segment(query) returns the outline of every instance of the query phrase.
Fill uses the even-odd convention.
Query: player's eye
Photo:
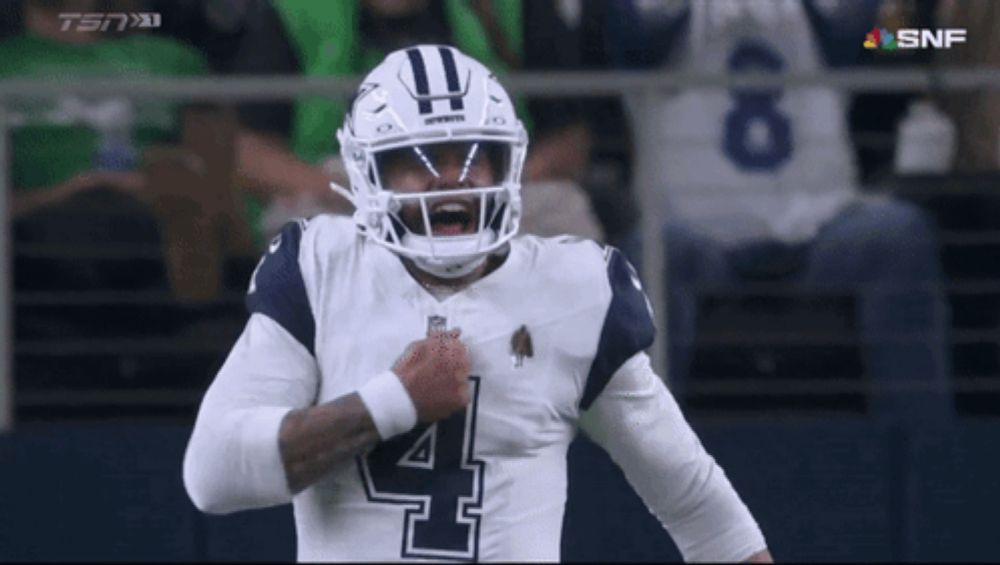
[[[462,183],[468,182],[473,186],[484,186],[502,181],[509,161],[510,153],[509,147],[502,143],[482,141],[471,141],[421,145],[394,149],[381,152],[376,155],[376,161],[383,187],[392,190],[391,180],[403,177],[432,179],[457,176]]]
[[[426,156],[422,156],[419,147],[408,147],[381,152],[376,157],[377,168],[380,173],[382,184],[387,188],[389,179],[403,175],[408,176],[431,176],[435,173],[433,167]]]

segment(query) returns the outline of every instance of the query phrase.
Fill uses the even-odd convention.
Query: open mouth
[[[472,204],[468,202],[450,201],[434,205],[429,212],[432,234],[447,236],[471,233],[475,231],[475,217]]]

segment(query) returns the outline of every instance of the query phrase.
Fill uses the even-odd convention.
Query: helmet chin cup
[[[424,236],[411,233],[404,234],[401,244],[406,250],[398,253],[410,258],[419,269],[432,275],[442,278],[455,278],[467,275],[481,265],[495,246],[497,235],[493,230],[488,229],[478,233],[459,236],[442,237]]]
[[[419,269],[424,272],[443,279],[452,279],[464,276],[472,272],[485,262],[486,256],[475,256],[466,261],[457,261],[453,259],[446,261],[423,257],[413,259],[414,265]]]

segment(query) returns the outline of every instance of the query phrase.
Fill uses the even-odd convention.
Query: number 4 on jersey
[[[480,377],[470,376],[472,400],[468,408],[434,424],[424,424],[407,433],[380,444],[366,456],[358,460],[367,498],[373,502],[399,505],[405,508],[401,557],[410,558],[477,560],[483,495],[484,462],[474,457],[474,441]]]

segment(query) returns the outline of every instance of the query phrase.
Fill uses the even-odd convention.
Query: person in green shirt
[[[387,52],[416,43],[450,44],[502,72],[515,69],[534,70],[575,68],[579,56],[577,38],[571,34],[551,3],[514,0],[350,0],[327,2],[304,0],[274,0],[263,5],[239,50],[239,57],[250,63],[237,71],[270,74],[303,74],[309,76],[359,76],[369,71]],[[538,201],[521,225],[527,232],[547,234],[568,233],[601,239],[601,229],[579,184],[589,165],[591,137],[581,105],[531,100],[518,103],[519,115],[536,134],[525,165],[526,188],[521,196]],[[331,97],[301,97],[286,106],[287,114],[259,120],[255,127],[274,133],[280,131],[290,154],[337,177],[340,153],[333,133],[342,121],[348,100]],[[290,217],[310,212],[292,204],[282,214],[266,214],[264,205],[258,205],[255,210],[263,231],[274,231]]]
[[[68,94],[60,97],[35,100],[14,100],[7,107],[12,149],[11,180],[15,191],[11,204],[15,220],[64,202],[76,195],[102,187],[140,197],[145,183],[137,171],[146,148],[175,141],[180,136],[180,105],[157,99],[134,101],[124,97],[94,99]],[[208,74],[210,70],[202,53],[180,41],[143,32],[131,33],[111,29],[101,32],[84,32],[64,28],[61,12],[116,11],[116,5],[93,1],[27,0],[22,7],[23,31],[0,42],[0,80],[15,78],[32,79],[108,78],[181,77]],[[265,200],[282,195],[308,193],[316,197],[330,211],[346,211],[349,207],[328,189],[329,176],[286,151],[271,138],[244,127],[236,135],[238,178],[247,191]]]
[[[143,148],[175,140],[178,130],[178,111],[175,105],[153,101],[135,104],[123,97],[91,98],[68,93],[60,97],[32,100],[12,100],[6,108],[11,130],[11,164],[10,177],[14,190],[12,201],[13,218],[19,219],[41,209],[56,205],[77,194],[103,186],[136,195],[144,184],[137,170]],[[115,33],[62,30],[63,22],[58,17],[61,4],[31,0],[24,5],[24,32],[0,42],[0,80],[14,78],[58,79],[84,77],[191,76],[205,73],[207,69],[202,57],[195,51],[175,42],[143,34],[132,34],[122,37]]]
[[[366,73],[389,52],[418,43],[451,44],[502,73],[518,70],[545,70],[574,68],[579,60],[575,39],[550,3],[529,3],[516,0],[369,0],[317,3],[306,0],[274,0],[273,6],[283,24],[292,60],[288,68],[310,76],[358,75]],[[548,105],[542,99],[518,102],[518,114],[527,119],[527,126],[541,133],[528,158],[525,173],[529,180],[576,177],[586,167],[589,154],[589,132],[579,108],[562,101]],[[316,162],[337,152],[336,141],[331,133],[343,118],[346,101],[315,97],[296,101],[290,142],[295,153],[307,161]]]
[[[36,243],[67,256],[56,259],[18,256],[15,284],[18,288],[71,288],[76,290],[141,289],[163,285],[161,270],[107,263],[79,250],[83,248],[103,248],[109,244],[144,244],[155,246],[160,240],[156,218],[148,197],[148,184],[140,171],[145,149],[177,141],[180,132],[181,105],[161,100],[132,100],[123,96],[92,96],[57,91],[59,82],[76,78],[142,78],[152,76],[188,76],[204,74],[208,68],[199,53],[179,43],[140,33],[109,31],[82,32],[65,25],[59,13],[114,8],[100,3],[29,0],[22,5],[23,29],[0,42],[0,79],[36,79],[53,81],[56,96],[4,100],[10,150],[11,211],[15,247]]]

